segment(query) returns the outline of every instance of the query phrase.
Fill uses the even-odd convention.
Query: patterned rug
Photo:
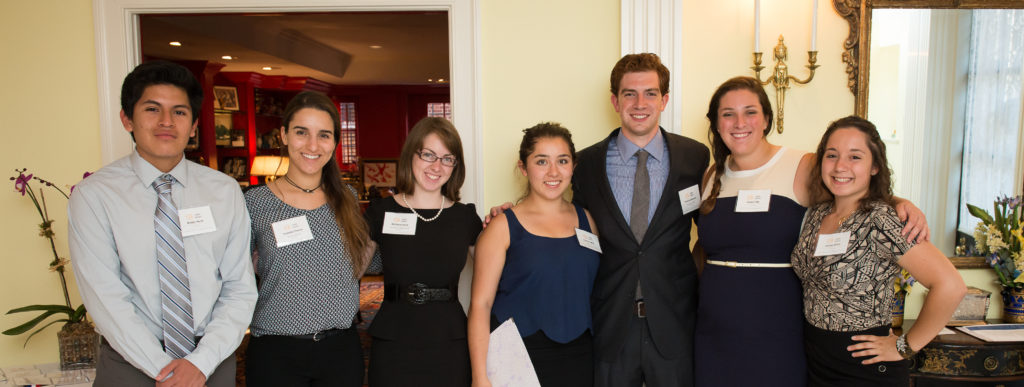
[[[359,313],[361,318],[357,328],[363,349],[364,359],[368,371],[370,348],[372,339],[368,332],[368,329],[381,305],[384,293],[383,280],[383,276],[366,276],[361,280],[360,289],[360,304]],[[364,384],[368,378],[364,376]]]

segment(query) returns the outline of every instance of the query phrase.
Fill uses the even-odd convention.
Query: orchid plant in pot
[[[44,192],[47,187],[67,200],[69,196],[60,187],[48,181],[26,173],[28,169],[16,169],[17,176],[11,177],[16,192],[28,197],[34,206],[41,220],[39,226],[39,236],[46,238],[53,258],[49,263],[49,270],[55,272],[59,277],[64,299],[64,304],[38,304],[12,309],[6,314],[38,312],[37,316],[26,322],[1,332],[6,335],[19,335],[32,331],[25,340],[26,345],[31,338],[53,324],[65,323],[57,335],[60,345],[61,368],[66,369],[86,368],[94,366],[99,338],[87,316],[84,305],[73,307],[69,295],[66,274],[68,259],[60,256],[58,252],[52,227],[54,221],[49,216]],[[40,185],[36,190],[32,185],[36,183]],[[49,319],[56,315],[58,319]],[[89,176],[87,172],[83,177]]]

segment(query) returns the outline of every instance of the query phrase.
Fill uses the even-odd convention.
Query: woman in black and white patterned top
[[[813,180],[820,182],[814,186],[819,202],[809,210],[791,260],[804,288],[805,340],[810,386],[854,386],[871,385],[904,386],[909,384],[909,369],[906,361],[933,338],[949,319],[966,291],[963,280],[947,258],[930,242],[910,243],[899,233],[903,226],[892,207],[891,176],[882,142],[873,124],[859,117],[851,116],[833,122],[826,131],[817,149]],[[919,282],[930,290],[916,324],[897,338],[891,331],[892,284],[901,268],[908,270]]]
[[[289,163],[287,173],[281,178],[246,191],[245,197],[252,221],[253,249],[258,252],[256,271],[258,278],[259,297],[251,326],[252,337],[247,350],[246,381],[249,386],[362,386],[364,374],[363,355],[353,321],[359,305],[359,279],[370,264],[369,250],[371,244],[366,224],[361,214],[354,191],[342,182],[335,154],[340,132],[338,110],[327,96],[313,92],[302,92],[290,101],[283,115],[281,137]]]

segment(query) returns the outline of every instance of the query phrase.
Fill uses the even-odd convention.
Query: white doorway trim
[[[132,152],[133,143],[119,120],[121,83],[129,71],[141,62],[138,15],[143,14],[172,13],[261,12],[326,12],[369,11],[447,11],[449,18],[449,42],[452,113],[455,126],[459,129],[464,144],[467,174],[462,196],[465,202],[483,203],[483,181],[481,153],[482,144],[480,108],[479,11],[478,0],[307,0],[300,2],[285,0],[95,0],[93,4],[96,51],[102,162],[106,164]]]
[[[670,96],[668,105],[661,115],[661,126],[671,133],[681,134],[682,130],[681,66],[682,60],[681,40],[682,30],[682,0],[621,0],[621,55],[650,52],[657,54],[663,63],[674,76],[670,76],[669,94]]]

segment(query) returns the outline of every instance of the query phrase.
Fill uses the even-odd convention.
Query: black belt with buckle
[[[389,301],[397,301],[401,300],[416,305],[421,305],[430,302],[448,302],[456,300],[455,294],[457,294],[457,285],[452,285],[447,288],[430,288],[426,285],[422,283],[414,283],[403,287],[397,284],[385,284],[384,300]]]
[[[290,338],[306,340],[312,340],[316,342],[323,340],[329,337],[335,336],[343,333],[353,328],[347,328],[349,329],[334,328],[313,333],[311,334],[286,336]]]
[[[633,307],[633,311],[638,318],[646,318],[646,311],[645,302],[642,300],[636,300]]]

